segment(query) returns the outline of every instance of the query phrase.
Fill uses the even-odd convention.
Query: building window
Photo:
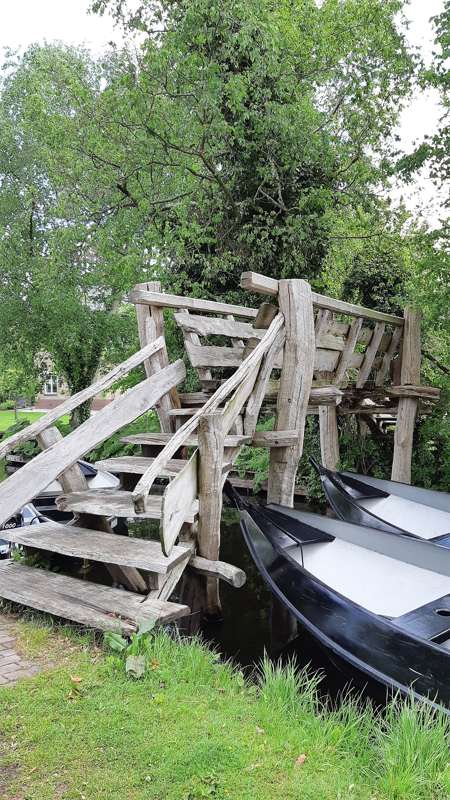
[[[50,374],[47,378],[45,382],[43,391],[44,395],[57,395],[59,390],[59,380],[57,376]]]

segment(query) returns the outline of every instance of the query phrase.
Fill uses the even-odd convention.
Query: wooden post
[[[394,441],[394,452],[391,476],[393,480],[407,483],[411,483],[411,468],[414,426],[418,405],[418,398],[404,397],[399,399]],[[405,310],[401,368],[401,385],[420,385],[421,349],[421,339],[420,330],[421,316],[419,310],[407,306]]]
[[[213,412],[200,419],[198,429],[199,453],[198,480],[199,502],[198,548],[199,555],[214,561],[219,560],[222,501],[222,471],[224,448],[224,439],[221,412]],[[206,612],[209,617],[221,617],[221,609],[218,578],[208,577],[206,581]]]
[[[271,449],[268,488],[268,502],[289,506],[293,505],[295,478],[299,460],[303,449],[304,430],[314,368],[315,346],[314,319],[311,287],[305,280],[279,280],[279,307],[284,316],[286,335],[283,360],[277,404],[276,430],[281,431],[295,429],[298,433],[298,439],[295,446]]]
[[[321,457],[323,465],[330,470],[335,470],[339,461],[339,444],[337,420],[337,411],[336,406],[324,405],[326,406],[319,406],[319,417],[320,437]]]
[[[160,307],[136,304],[136,311],[139,337],[142,348],[154,340],[164,335],[164,324],[163,311]],[[173,388],[159,400],[156,406],[162,432],[172,432],[174,428],[174,422],[167,413],[171,409],[180,407],[177,389]],[[151,376],[156,372],[168,365],[169,361],[166,347],[145,360],[144,364],[147,377]],[[155,292],[161,292],[160,282],[150,282],[135,285],[135,289],[142,289]]]

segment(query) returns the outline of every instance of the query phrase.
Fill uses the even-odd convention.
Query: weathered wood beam
[[[224,459],[224,439],[223,416],[222,412],[214,412],[206,415],[199,420],[198,432],[199,442],[198,487],[199,506],[198,547],[199,555],[212,561],[218,561],[220,552],[220,538],[222,503],[222,467]],[[206,611],[209,616],[219,616],[221,611],[220,595],[217,577],[209,576],[206,581]]]
[[[331,470],[335,470],[338,464],[340,455],[339,452],[339,442],[337,420],[337,411],[336,406],[322,406],[319,406],[319,419],[320,437],[321,457],[323,465]]]
[[[27,463],[15,474],[8,478],[0,484],[0,526],[26,503],[39,494],[53,480],[60,475],[84,455],[114,433],[150,409],[167,390],[184,379],[186,372],[183,362],[179,360],[164,370],[130,389],[97,414],[91,417],[75,430]]]
[[[280,379],[280,389],[277,401],[276,430],[280,432],[294,429],[297,433],[297,441],[293,445],[271,449],[270,456],[268,501],[288,506],[293,506],[295,478],[299,459],[302,453],[305,422],[313,377],[315,344],[314,321],[311,288],[307,282],[302,280],[280,280],[278,297],[280,310],[284,314],[286,336],[285,340],[283,364]]]
[[[132,356],[113,369],[89,387],[73,395],[24,429],[0,442],[0,458],[17,446],[25,441],[36,438],[42,432],[52,425],[63,416],[69,413],[83,403],[88,401],[100,393],[105,391],[136,367],[164,347],[164,340],[161,336],[144,347]]]
[[[331,311],[374,320],[385,322],[398,326],[403,326],[404,318],[360,306],[332,298],[312,292],[312,301],[314,306]],[[244,272],[241,276],[241,287],[249,291],[276,296],[279,292],[280,281],[262,275],[254,272]]]
[[[136,311],[138,330],[141,347],[151,343],[155,338],[164,337],[164,321],[163,312],[161,307],[136,305]],[[158,402],[156,408],[162,431],[171,431],[175,428],[166,414],[170,409],[180,407],[180,402],[176,387],[173,387],[167,394],[162,396]],[[169,365],[169,359],[164,339],[164,346],[153,355],[146,359],[144,363],[147,378]],[[150,291],[160,291],[160,282],[150,282],[139,284],[134,288]]]
[[[189,562],[189,566],[203,576],[217,578],[226,582],[235,588],[240,588],[246,583],[246,575],[244,571],[237,567],[222,561],[208,559],[198,556],[192,556]]]
[[[169,556],[185,521],[192,521],[190,512],[198,493],[198,481],[197,477],[198,467],[198,450],[192,456],[183,468],[169,483],[163,495],[160,529],[160,536],[162,548],[165,556]]]
[[[184,445],[189,436],[196,431],[200,418],[211,411],[216,410],[231,393],[241,384],[244,379],[254,368],[256,364],[260,363],[264,355],[270,347],[283,326],[284,322],[283,315],[279,313],[256,348],[229,379],[216,390],[203,407],[199,408],[197,414],[188,419],[170,440],[149,469],[142,477],[136,486],[133,495],[136,511],[139,512],[145,508],[145,499],[155,479],[180,447]]]
[[[190,298],[151,291],[136,289],[131,292],[128,297],[129,301],[134,304],[140,304],[164,308],[187,309],[191,311],[203,311],[208,313],[232,314],[235,316],[253,319],[257,314],[257,309],[225,303],[194,298]]]
[[[413,439],[415,420],[418,407],[418,399],[413,397],[400,397],[398,407],[397,420],[394,437],[394,452],[392,468],[392,480],[407,483],[411,483],[411,470]],[[401,369],[401,384],[416,386],[420,383],[421,351],[421,316],[419,310],[407,306],[405,310],[405,323],[403,341]]]

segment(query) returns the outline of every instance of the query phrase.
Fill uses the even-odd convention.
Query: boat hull
[[[329,588],[285,553],[284,535],[255,508],[249,508],[241,514],[242,531],[250,551],[262,576],[272,591],[298,620],[334,658],[344,662],[351,670],[359,673],[377,684],[382,684],[391,692],[412,695],[418,699],[426,699],[434,705],[450,708],[450,652],[404,631],[398,625],[366,610]]]

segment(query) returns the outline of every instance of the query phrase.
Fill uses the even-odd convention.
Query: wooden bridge
[[[270,448],[268,501],[292,506],[296,472],[302,452],[306,415],[319,414],[322,461],[333,469],[339,458],[337,414],[359,414],[371,419],[388,414],[396,418],[392,479],[410,482],[414,418],[439,398],[439,390],[420,386],[420,316],[411,308],[401,318],[316,294],[305,280],[275,280],[253,273],[243,273],[241,286],[251,292],[273,296],[275,303],[263,302],[259,309],[161,293],[159,283],[139,284],[129,296],[136,308],[141,350],[90,386],[0,444],[0,458],[26,440],[36,439],[43,451],[0,485],[0,526],[58,477],[64,492],[57,500],[58,507],[75,515],[73,525],[51,523],[2,532],[2,537],[27,548],[105,564],[115,586],[110,587],[9,561],[0,564],[0,597],[97,628],[131,631],[147,616],[164,623],[189,614],[189,607],[169,600],[187,566],[206,577],[206,609],[212,614],[220,607],[218,579],[239,587],[245,582],[244,572],[219,560],[222,487],[244,445]],[[96,465],[121,476],[121,490],[90,490],[77,462],[95,447],[151,409],[156,409],[162,432],[125,436],[123,441],[141,448],[140,454],[103,460]],[[59,418],[108,389],[118,380],[142,364],[147,377],[64,438],[54,425]],[[183,336],[187,359],[196,372],[201,390],[185,394],[178,389],[187,375],[184,361],[169,362],[164,335],[164,313],[172,315]],[[109,518],[160,519],[160,542],[113,534]],[[274,408],[275,430],[262,432],[255,429],[263,406]]]

